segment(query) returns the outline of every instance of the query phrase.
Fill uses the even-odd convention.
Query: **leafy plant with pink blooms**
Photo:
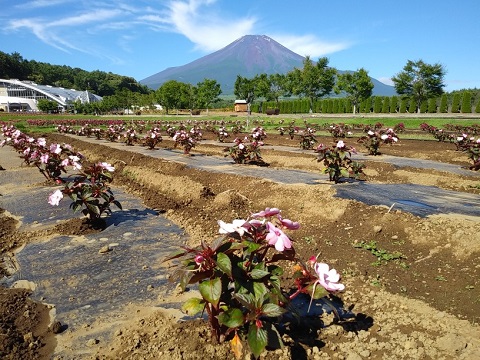
[[[248,164],[264,166],[268,165],[261,156],[261,152],[260,148],[263,146],[263,142],[254,140],[246,136],[245,138],[235,138],[233,146],[225,148],[223,151],[229,153],[224,156],[229,156],[233,159],[235,163],[240,164]]]
[[[474,171],[480,170],[480,138],[475,139],[475,137],[469,136],[464,133],[460,136],[457,136],[456,142],[457,150],[461,151],[467,154],[468,158],[474,163],[468,168],[471,170],[476,170]]]
[[[325,167],[323,172],[329,175],[329,180],[338,183],[342,177],[346,178],[363,179],[363,170],[366,165],[352,160],[351,155],[356,153],[356,148],[346,145],[343,140],[339,140],[334,146],[329,147],[322,144],[318,145],[315,151],[317,154],[317,161],[322,162]]]
[[[175,147],[182,147],[184,151],[184,154],[189,154],[192,148],[194,148],[198,142],[202,139],[202,134],[201,129],[196,126],[192,127],[189,132],[183,126],[178,129],[173,136],[173,140],[175,141]]]
[[[83,157],[80,153],[74,151],[72,147],[68,144],[59,144],[55,143],[47,144],[46,139],[42,137],[38,138],[34,138],[29,136],[12,126],[7,127],[2,127],[2,132],[6,139],[0,145],[2,146],[6,144],[11,145],[19,152],[21,157],[27,165],[35,165],[48,181],[57,182],[63,182],[61,175],[67,172],[67,167],[71,166],[76,170],[81,169]]]
[[[115,199],[113,194],[109,185],[113,179],[114,167],[105,162],[99,162],[86,167],[82,168],[79,174],[69,177],[62,189],[58,189],[51,194],[48,199],[48,203],[54,206],[58,206],[60,201],[67,195],[71,200],[70,208],[75,212],[80,211],[87,217],[91,224],[97,224],[103,214],[112,212],[110,208],[112,204],[122,209],[121,204]]]
[[[374,130],[368,130],[365,135],[358,139],[358,143],[362,144],[367,148],[369,155],[380,155],[380,148],[382,144],[388,144],[392,145],[398,142],[398,136],[392,128],[387,129],[383,129],[372,131]]]
[[[153,128],[147,131],[143,139],[143,146],[145,146],[149,149],[154,149],[156,145],[162,141],[163,140],[160,131],[160,129],[156,127]]]
[[[315,135],[316,131],[314,128],[308,127],[304,130],[300,131],[298,131],[298,135],[300,138],[300,148],[304,150],[308,150],[313,149],[314,145],[318,142]]]
[[[300,227],[299,223],[282,217],[280,209],[267,207],[265,210],[250,215],[249,219],[236,219],[231,223],[218,221],[220,237],[210,245],[204,242],[198,247],[185,247],[168,257],[165,261],[177,260],[175,274],[171,279],[179,281],[179,285],[183,291],[189,285],[198,284],[200,297],[193,297],[185,302],[181,309],[190,315],[206,312],[213,339],[217,342],[229,341],[233,352],[237,359],[243,359],[249,351],[257,359],[269,344],[283,344],[278,328],[284,314],[292,310],[292,300],[300,294],[308,294],[313,299],[320,299],[344,289],[344,285],[340,283],[340,275],[326,264],[318,262],[314,256],[306,264],[297,257],[294,248],[294,242],[287,233]],[[295,279],[293,288],[285,289],[282,285],[282,277],[284,270],[283,266],[295,269]]]

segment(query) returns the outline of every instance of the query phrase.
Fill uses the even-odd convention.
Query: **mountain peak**
[[[234,84],[238,75],[249,79],[261,74],[286,74],[295,68],[303,68],[304,57],[290,50],[273,39],[265,35],[245,35],[221,49],[185,65],[176,67],[172,67],[150,76],[139,82],[153,89],[158,89],[165,81],[174,80],[195,85],[205,79],[214,79],[220,84],[224,95],[234,94]],[[393,89],[389,95],[395,94]],[[384,87],[394,88],[386,85]],[[377,95],[388,95],[386,93]]]

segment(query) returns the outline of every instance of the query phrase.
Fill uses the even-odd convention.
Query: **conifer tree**
[[[380,96],[376,96],[374,102],[374,113],[381,113],[382,111],[382,102],[383,104],[382,97]]]
[[[430,98],[428,101],[428,113],[436,113],[437,111],[436,98]]]
[[[390,98],[388,97],[384,97],[383,101],[382,108],[381,112],[384,113],[390,113]]]
[[[453,97],[451,111],[451,113],[458,113],[460,110],[460,97],[461,97],[459,92],[456,92]]]
[[[390,113],[396,113],[398,109],[398,97],[396,96],[392,96],[390,100]]]
[[[400,104],[399,113],[403,113],[402,114],[407,112],[408,100],[407,98],[402,98]]]
[[[441,98],[439,110],[440,113],[448,113],[448,98],[447,94],[443,94]]]
[[[471,101],[472,95],[471,97],[471,92],[467,91],[464,91],[463,94],[462,99],[461,112],[464,113],[470,113],[472,112]]]

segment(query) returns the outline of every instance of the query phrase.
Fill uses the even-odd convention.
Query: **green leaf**
[[[213,278],[215,279],[203,281],[199,285],[199,290],[202,296],[206,301],[210,303],[215,307],[217,307],[221,296],[222,286],[220,278]]]
[[[286,310],[276,304],[268,303],[262,306],[262,313],[269,317],[277,317],[281,315],[285,312],[285,311]]]
[[[250,274],[253,279],[260,279],[270,274],[268,271],[260,269],[253,269]]]
[[[251,294],[237,294],[239,293],[233,295],[233,297],[239,301],[242,305],[251,310],[255,308],[255,299],[253,295]]]
[[[308,286],[307,289],[313,299],[319,299],[328,295],[329,294],[327,290],[322,286],[317,283],[317,285],[315,286],[313,284]],[[314,287],[315,287],[315,293],[313,293]]]
[[[247,337],[247,339],[250,349],[255,357],[258,358],[265,348],[268,343],[268,336],[265,330],[261,328],[257,328],[256,324],[254,323],[250,325]]]
[[[217,265],[221,271],[222,271],[226,274],[231,278],[232,276],[232,265],[230,259],[226,254],[222,253],[218,253],[217,258]]]
[[[199,298],[189,298],[182,306],[182,311],[183,311],[189,315],[194,315],[204,310],[205,304],[204,300]]]
[[[87,203],[86,206],[90,212],[96,214],[96,215],[100,215],[100,211],[99,207],[91,204]]]
[[[257,300],[261,300],[262,303],[263,301],[263,300],[266,294],[268,294],[269,291],[265,285],[266,284],[264,284],[260,282],[255,282],[253,285],[253,291]],[[261,307],[261,302],[260,305]]]
[[[230,328],[236,328],[241,326],[244,322],[244,318],[243,314],[241,310],[237,308],[231,308],[226,311],[220,314],[218,317],[220,324],[224,325]]]

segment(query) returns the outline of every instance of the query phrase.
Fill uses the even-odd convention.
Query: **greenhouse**
[[[88,103],[101,101],[103,98],[92,93],[87,90],[83,91],[72,89],[67,89],[59,87],[55,87],[48,85],[39,85],[30,81],[22,81],[15,79],[0,79],[0,111],[9,112],[39,112],[37,104],[40,99],[44,99],[56,102],[58,105],[58,112],[65,112],[72,108],[75,102]]]

